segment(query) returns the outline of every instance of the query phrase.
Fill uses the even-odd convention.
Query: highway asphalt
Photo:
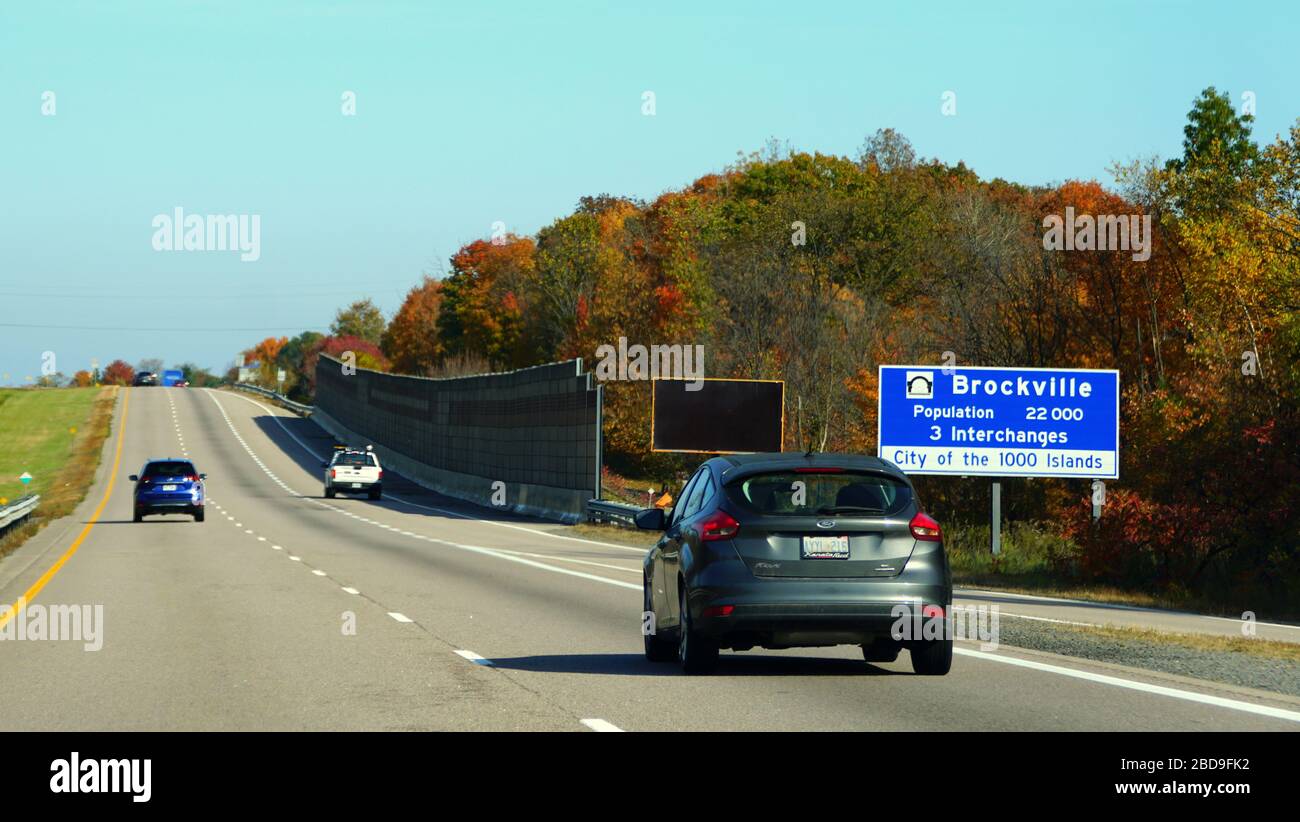
[[[687,678],[676,666],[647,663],[641,653],[640,549],[565,534],[561,528],[463,505],[389,476],[386,499],[321,498],[320,462],[333,440],[311,422],[235,392],[190,389],[120,389],[114,424],[94,486],[79,509],[0,562],[0,598],[9,603],[32,591],[35,605],[103,605],[103,643],[95,652],[74,641],[0,640],[0,729],[766,730],[1300,730],[1300,699],[1041,653],[960,641],[950,676],[915,677],[904,653],[895,664],[867,665],[856,648],[724,653],[717,675]],[[208,512],[204,524],[177,515],[131,523],[130,475],[150,456],[188,456],[207,474]],[[1203,625],[1206,619],[964,591],[961,600],[1046,619],[1097,622],[1094,616]]]

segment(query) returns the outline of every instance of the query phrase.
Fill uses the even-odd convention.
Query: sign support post
[[[995,479],[992,483],[991,506],[991,551],[993,556],[998,556],[1001,551],[1001,483]]]

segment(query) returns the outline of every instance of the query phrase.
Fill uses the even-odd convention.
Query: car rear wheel
[[[675,644],[652,631],[656,631],[656,625],[653,620],[648,626],[644,622],[646,614],[653,614],[652,601],[652,591],[648,580],[643,580],[644,601],[642,632],[643,630],[644,649],[647,660],[653,662],[671,662],[677,659],[677,649]]]
[[[204,509],[200,509],[195,511],[193,515],[194,521],[199,523],[204,522],[205,514]]]
[[[715,669],[719,654],[718,644],[709,637],[702,635],[693,628],[684,581],[679,583],[679,606],[678,657],[684,671],[689,674],[707,674]]]
[[[332,487],[326,486],[324,489],[324,496],[331,499],[335,497],[335,491]]]
[[[381,499],[382,491],[381,487],[371,487],[368,492],[368,498],[372,500],[376,500]]]
[[[945,675],[950,671],[953,654],[953,639],[923,641],[911,647],[910,652],[913,670],[916,674],[940,676]]]
[[[142,522],[143,518],[143,514],[137,511],[133,516],[133,520],[136,524]]]

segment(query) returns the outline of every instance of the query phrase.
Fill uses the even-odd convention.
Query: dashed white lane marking
[[[346,586],[342,586],[342,590],[352,595],[359,595],[359,591],[355,588]]]
[[[596,732],[623,732],[623,730],[605,720],[596,718],[581,719],[581,724]]]
[[[291,561],[300,562],[301,560],[302,559],[298,556],[290,555],[288,557]]]
[[[282,550],[282,546],[278,545],[272,545],[271,547],[275,550],[280,551],[278,550]]]
[[[952,652],[961,655],[1069,677],[1203,704],[1300,723],[1300,712],[1157,685],[1023,659],[958,647]]]
[[[267,541],[265,536],[258,536],[257,538],[258,540],[263,542]]]
[[[254,533],[253,530],[249,529],[246,529],[245,532],[246,534],[250,534],[250,535]]]
[[[313,575],[322,576],[326,576],[326,572],[322,570],[318,569],[313,569],[312,572]]]
[[[472,651],[466,650],[456,650],[455,653],[465,659],[482,666],[490,667],[494,665],[492,661],[483,657]]]
[[[388,612],[388,615],[395,620],[401,623],[410,623],[414,621],[400,612]]]

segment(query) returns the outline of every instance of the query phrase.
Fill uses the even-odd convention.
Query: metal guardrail
[[[28,495],[0,508],[0,532],[28,516],[36,509],[40,499],[40,495]]]
[[[595,499],[590,499],[585,506],[588,522],[602,522],[620,525],[627,527],[636,527],[634,517],[643,509],[637,506]]]
[[[276,392],[246,383],[233,383],[234,388],[257,394],[275,400],[296,413],[306,416],[313,412],[315,406],[298,403],[290,400]]]

